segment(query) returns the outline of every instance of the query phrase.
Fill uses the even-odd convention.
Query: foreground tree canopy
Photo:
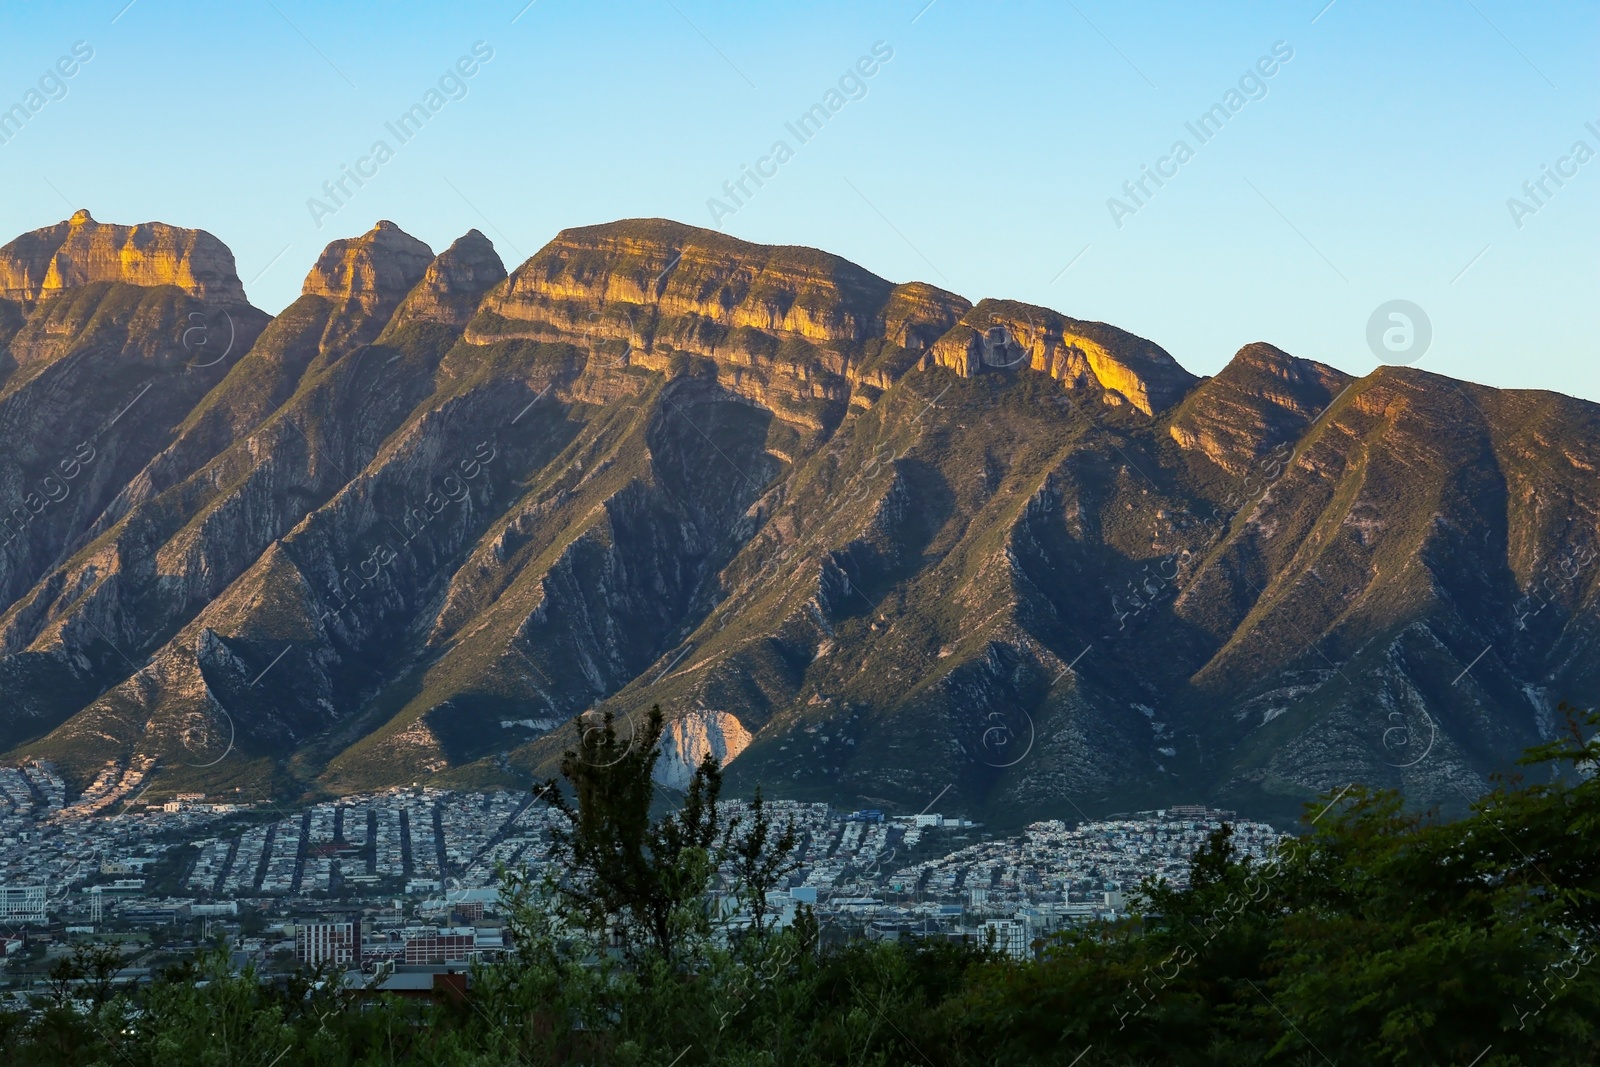
[[[584,725],[550,792],[570,820],[548,879],[505,873],[516,952],[476,971],[466,1000],[426,1004],[356,998],[317,973],[274,984],[232,973],[220,948],[133,994],[117,993],[96,953],[68,961],[33,1011],[0,1016],[0,1040],[16,1064],[340,1064],[691,1064],[1216,1064],[1571,1065],[1600,1063],[1600,968],[1591,966],[1600,930],[1600,742],[1585,734],[1600,718],[1569,716],[1569,734],[1524,757],[1540,781],[1507,780],[1454,823],[1405,811],[1398,795],[1352,787],[1307,807],[1304,831],[1267,864],[1239,860],[1224,827],[1194,859],[1190,886],[1144,885],[1133,919],[1066,932],[1039,944],[1035,960],[1012,960],[979,943],[834,943],[808,912],[781,930],[768,917],[730,930],[724,900],[757,901],[788,872],[795,836],[758,805],[730,825],[720,819],[718,766],[704,761],[675,810],[652,814],[651,772],[660,753],[661,717],[654,713],[636,736],[620,737],[613,722]],[[734,885],[717,885],[719,867],[736,872]]]

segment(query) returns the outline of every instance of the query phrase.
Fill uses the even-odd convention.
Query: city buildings
[[[559,814],[530,793],[400,788],[338,798],[293,811],[193,793],[141,803],[129,796],[110,804],[73,798],[47,763],[0,768],[0,921],[21,938],[126,936],[140,930],[141,943],[197,946],[203,938],[228,937],[238,965],[326,964],[341,967],[450,967],[503,952],[499,871],[525,869],[535,878],[546,869]],[[876,809],[844,813],[817,802],[768,801],[765,812],[779,825],[794,824],[798,841],[793,872],[768,894],[766,919],[782,926],[811,911],[827,939],[952,937],[990,943],[1005,953],[1024,956],[1063,927],[1121,917],[1144,879],[1184,883],[1192,853],[1226,820],[1241,855],[1265,860],[1283,835],[1269,826],[1199,807],[1174,808],[1079,824],[1036,822],[1015,835],[991,836],[969,820],[937,813],[898,816]],[[725,868],[717,891],[719,923],[730,932],[754,921]],[[751,816],[747,803],[725,801],[723,819],[737,837]],[[0,982],[18,979],[18,950],[7,941]]]
[[[47,918],[46,906],[47,892],[45,885],[0,885],[0,921],[8,925],[23,923],[43,924]]]
[[[359,920],[348,922],[314,922],[298,924],[295,934],[295,955],[300,962],[308,964],[328,963],[341,965],[360,964],[361,946],[361,924]]]

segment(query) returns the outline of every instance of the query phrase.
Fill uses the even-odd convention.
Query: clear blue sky
[[[471,226],[485,231],[513,266],[564,227],[645,215],[711,225],[711,199],[782,139],[794,152],[719,226],[739,238],[825,247],[893,280],[927,279],[973,298],[1005,296],[1116,324],[1159,342],[1194,372],[1215,373],[1239,346],[1260,339],[1360,374],[1376,365],[1365,336],[1371,311],[1388,299],[1411,299],[1431,317],[1434,341],[1419,367],[1495,385],[1550,388],[1600,400],[1600,157],[1578,165],[1572,145],[1600,142],[1600,6],[1573,2],[1321,0],[1227,4],[917,0],[792,5],[671,0],[393,4],[247,0],[229,4],[116,1],[0,7],[0,109],[20,101],[82,39],[94,53],[0,150],[0,234],[6,239],[87,206],[101,222],[163,221],[210,230],[232,247],[252,301],[274,313],[292,299],[320,247],[387,217],[439,250]],[[785,129],[882,40],[894,52],[806,144]],[[413,138],[403,145],[387,128],[481,40],[493,50]],[[1207,142],[1186,129],[1279,42],[1294,50]],[[394,153],[318,227],[307,203],[381,141]],[[1577,172],[1515,221],[1506,202],[1550,166]],[[1121,189],[1146,165],[1177,172],[1133,201]],[[1180,166],[1169,154],[1178,139],[1194,153]],[[1137,209],[1112,221],[1111,196]]]

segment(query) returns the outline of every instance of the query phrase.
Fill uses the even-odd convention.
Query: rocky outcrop
[[[914,351],[926,349],[957,324],[972,307],[971,302],[957,295],[926,283],[912,282],[897,286],[892,290],[884,309],[883,337],[890,343]]]
[[[862,341],[878,332],[881,312],[894,286],[842,258],[809,248],[753,245],[710,231],[653,218],[564,231],[514,273],[506,291],[486,306],[507,319],[548,323],[581,334],[589,324],[589,313],[602,305],[650,313],[636,324],[649,331],[678,322],[672,336],[715,348],[718,335],[741,327],[790,335],[815,342]],[[604,329],[618,337],[620,324],[609,314]]]
[[[665,729],[662,740],[662,755],[654,771],[655,780],[670,788],[682,790],[688,787],[694,771],[707,754],[713,755],[721,765],[725,766],[738,757],[749,744],[751,735],[735,716],[725,711],[697,709],[671,721]]]
[[[360,237],[334,240],[327,245],[303,283],[302,295],[326,297],[338,302],[357,301],[370,310],[386,304],[396,305],[422,278],[434,257],[427,245],[407,234],[392,222],[381,220],[372,229]]]
[[[419,281],[402,302],[395,315],[395,322],[431,322],[462,328],[470,321],[485,293],[507,278],[507,271],[489,239],[476,229],[471,229],[430,263]]]
[[[382,220],[360,237],[334,240],[327,245],[302,284],[302,298],[318,298],[328,302],[330,310],[320,343],[322,350],[348,349],[375,339],[408,293],[421,281],[434,258],[430,248],[387,220]]]
[[[1180,799],[1290,816],[1310,792],[1359,780],[1403,787],[1422,804],[1455,799],[1552,727],[1552,700],[1600,700],[1600,583],[1588,565],[1600,547],[1600,407],[1548,394],[1496,391],[1392,366],[1360,380],[1258,343],[1200,383],[1155,345],[1114,328],[1011,301],[969,302],[922,282],[896,285],[824,252],[757,246],[675,223],[641,220],[567,231],[508,276],[483,235],[471,232],[437,257],[390,224],[330,245],[299,298],[244,350],[214,362],[175,345],[199,300],[170,286],[99,280],[32,302],[0,297],[0,501],[11,501],[0,559],[0,730],[17,755],[49,755],[88,783],[105,769],[157,763],[140,785],[302,796],[420,780],[522,783],[554,773],[574,716],[596,711],[635,719],[659,703],[670,716],[661,776],[671,786],[707,751],[729,763],[729,788],[911,812],[938,801],[1000,821],[1149,808]],[[66,237],[50,232],[13,242],[10,278],[32,293]]]
[[[1257,456],[1280,443],[1296,439],[1354,379],[1324,364],[1291,356],[1268,344],[1260,342],[1243,347],[1222,371],[1193,390],[1174,413],[1167,432],[1183,448],[1196,450],[1237,475]]]
[[[514,338],[569,342],[589,352],[597,370],[630,365],[667,372],[687,358],[704,358],[726,387],[768,408],[809,436],[836,424],[861,382],[881,391],[915,362],[895,357],[904,347],[930,344],[968,304],[959,297],[926,285],[897,286],[839,257],[804,247],[754,245],[711,231],[651,218],[564,231],[487,297],[466,338],[479,344]]]
[[[962,317],[961,322],[933,345],[925,364],[945,367],[965,376],[996,370],[1031,369],[1061,381],[1069,391],[1093,391],[1109,404],[1129,404],[1147,416],[1161,413],[1179,401],[1197,381],[1159,346],[1106,324],[1074,320],[1045,308],[1010,301],[984,300]]]
[[[98,223],[83,209],[64,222],[31,232],[0,248],[0,297],[30,304],[63,291],[97,282],[118,282],[147,287],[172,285],[209,304],[223,306],[247,303],[230,249],[206,231],[152,223],[129,226]]]

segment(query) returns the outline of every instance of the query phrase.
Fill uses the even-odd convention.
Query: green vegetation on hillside
[[[650,773],[659,754],[659,713],[637,738],[618,735],[612,722],[583,731],[564,763],[571,830],[559,836],[560,874],[538,885],[514,874],[505,879],[516,951],[502,962],[476,968],[468,995],[423,1003],[361,998],[316,973],[274,985],[229,971],[225,951],[208,952],[135,995],[118,994],[92,951],[64,959],[33,1013],[0,1015],[0,1043],[17,1063],[44,1064],[620,1064],[683,1067],[698,1064],[1201,1064],[1578,1065],[1600,1058],[1600,968],[1592,967],[1600,924],[1599,716],[1569,717],[1567,737],[1532,750],[1523,761],[1548,778],[1542,785],[1508,780],[1455,823],[1404,812],[1396,794],[1354,787],[1308,808],[1304,833],[1265,865],[1239,860],[1223,827],[1194,859],[1189,887],[1145,884],[1133,919],[1056,934],[1023,961],[971,941],[838,942],[805,910],[784,930],[764,924],[722,936],[710,893],[718,858],[737,855],[735,899],[768,889],[793,840],[769,824],[730,828],[719,823],[717,767],[704,763],[679,810],[651,815]]]

